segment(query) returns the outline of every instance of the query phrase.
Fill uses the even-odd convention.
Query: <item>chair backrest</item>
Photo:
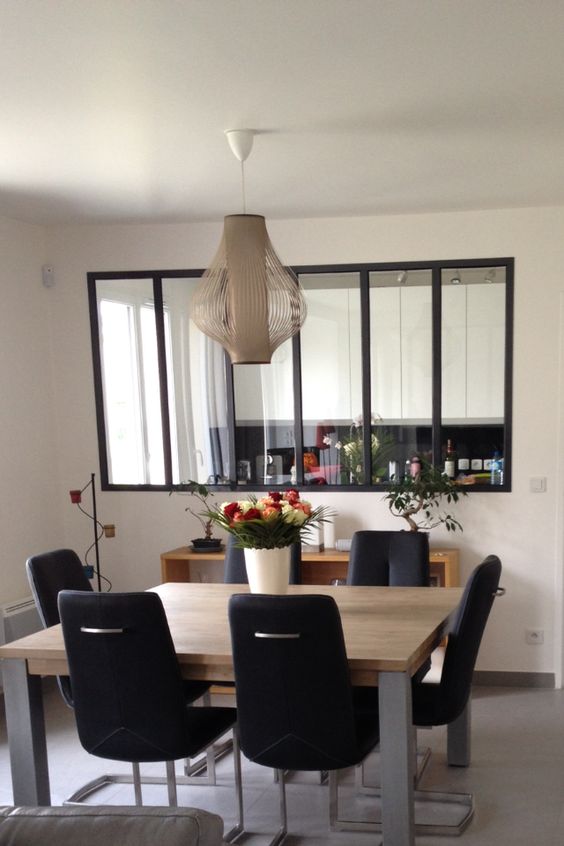
[[[60,620],[57,602],[58,595],[61,590],[71,590],[92,591],[92,586],[86,575],[79,557],[72,549],[58,549],[52,551],[31,556],[26,563],[26,569],[30,585],[37,609],[44,626],[48,627],[58,624]]]
[[[226,546],[224,564],[224,576],[223,581],[227,584],[248,584],[248,578],[245,564],[244,549],[235,545],[235,536],[229,535]],[[301,546],[298,542],[291,545],[290,574],[290,584],[300,584]]]
[[[429,535],[425,532],[398,531],[391,534],[389,552],[389,586],[424,587],[429,586]]]
[[[244,549],[235,545],[235,536],[229,535],[227,539],[224,562],[224,576],[223,581],[227,584],[244,584],[248,583],[248,579],[245,564]]]
[[[349,672],[339,611],[332,597],[319,595],[275,596],[238,594],[230,597],[229,610],[237,700],[237,708],[242,750],[250,760],[273,768],[303,770],[334,769],[353,765],[358,752]]]
[[[440,685],[440,706],[441,714],[436,717],[436,724],[446,724],[451,722],[462,713],[470,695],[473,672],[483,634],[498,589],[502,567],[499,558],[491,554],[473,571],[468,580],[452,625],[449,630]]]
[[[428,535],[423,532],[411,532],[380,530],[362,530],[354,533],[351,544],[347,577],[347,585],[388,586],[427,586],[429,582],[429,552]]]
[[[395,533],[391,531],[382,531],[365,530],[355,532],[352,537],[347,576],[347,585],[387,586],[389,582],[389,556],[390,536]]]
[[[154,593],[101,593],[77,591],[63,591],[59,596],[59,608],[74,699],[75,714],[80,741],[87,751],[100,757],[128,761],[166,761],[182,757],[186,734],[186,709],[180,671],[164,610],[159,596]]]

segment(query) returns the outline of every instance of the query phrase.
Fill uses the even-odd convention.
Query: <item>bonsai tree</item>
[[[186,482],[182,482],[171,490],[170,494],[175,493],[188,494],[196,498],[200,502],[203,507],[203,512],[196,512],[191,506],[187,506],[184,510],[194,516],[199,522],[204,532],[204,539],[207,541],[213,541],[213,520],[207,517],[210,510],[211,506],[208,502],[209,497],[213,496],[212,492],[204,485],[192,480]]]
[[[463,530],[459,521],[449,511],[441,508],[445,499],[447,505],[456,504],[460,496],[466,496],[467,492],[435,466],[422,459],[420,472],[413,476],[407,475],[401,479],[391,481],[385,499],[392,514],[404,518],[408,524],[410,532],[422,529],[431,529],[443,523],[448,531]]]

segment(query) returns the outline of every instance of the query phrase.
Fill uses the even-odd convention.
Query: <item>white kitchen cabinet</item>
[[[502,420],[504,412],[505,284],[481,283],[455,286],[443,285],[442,292],[442,420]]]
[[[468,358],[467,373],[467,418],[503,419],[504,413],[505,312],[505,284],[478,284],[468,286],[467,303],[467,354]]]
[[[411,287],[389,286],[372,286],[370,290],[371,371],[372,411],[379,414],[384,420],[429,420],[432,413],[432,350],[431,287],[426,284]]]
[[[348,421],[361,412],[361,374],[360,296],[358,287],[305,289],[309,313],[301,332],[302,386],[303,419],[313,421]]]

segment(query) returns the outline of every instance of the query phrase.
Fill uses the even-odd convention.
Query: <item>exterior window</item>
[[[109,476],[114,484],[159,485],[165,482],[162,425],[159,411],[160,394],[154,306],[146,295],[151,294],[142,280],[128,280],[122,284],[120,291],[99,289],[100,349],[102,368]]]

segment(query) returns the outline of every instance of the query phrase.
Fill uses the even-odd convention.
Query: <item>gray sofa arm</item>
[[[44,846],[51,843],[60,846],[109,846],[116,844],[124,846],[222,846],[223,822],[219,816],[199,809],[148,806],[140,807],[106,806],[54,806],[44,807],[0,808],[0,846]]]

